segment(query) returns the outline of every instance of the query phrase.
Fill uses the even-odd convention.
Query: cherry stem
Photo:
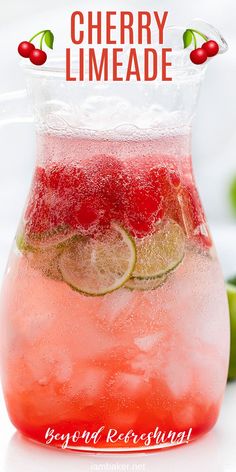
[[[42,50],[43,45],[43,41],[46,33],[48,31],[44,31],[44,32],[41,37],[40,42],[40,49]]]
[[[194,49],[198,48],[197,47],[197,40],[195,35],[193,31],[194,30],[191,30],[192,32],[194,43]]]
[[[194,29],[191,29],[192,33],[195,33],[199,35],[206,41],[208,41],[208,37],[202,33]],[[194,36],[195,38],[195,35]]]
[[[32,37],[29,41],[31,43],[33,40],[34,39],[41,34],[43,34],[43,37],[48,30],[43,30],[39,32]]]

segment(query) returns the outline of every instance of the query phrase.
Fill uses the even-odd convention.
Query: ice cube
[[[112,396],[127,399],[127,398],[132,399],[141,395],[148,389],[148,384],[142,375],[138,375],[129,373],[122,372],[117,374],[112,381],[110,387],[110,392]]]
[[[133,373],[140,375],[142,375],[145,381],[149,381],[150,378],[158,376],[158,373],[160,369],[159,363],[160,361],[157,355],[146,355],[148,354],[143,352],[134,357],[130,364],[130,367]]]
[[[197,409],[194,405],[186,404],[185,404],[184,408],[177,408],[175,409],[173,414],[173,418],[179,430],[180,429],[184,430],[187,428],[192,427],[194,426],[197,413]]]
[[[175,398],[179,398],[183,397],[188,394],[191,390],[192,382],[192,376],[191,361],[189,364],[184,362],[180,359],[176,358],[174,355],[173,358],[169,358],[167,364],[163,370],[163,377],[171,393]]]
[[[101,304],[99,309],[98,316],[103,320],[110,326],[115,322],[120,319],[118,318],[126,317],[129,312],[132,305],[132,301],[134,296],[133,293],[127,290],[120,290],[106,296],[104,300]]]
[[[68,394],[73,397],[83,397],[83,401],[86,400],[86,404],[92,402],[97,399],[98,401],[102,393],[105,388],[105,383],[107,375],[105,369],[84,365],[78,367],[74,369],[72,378],[68,385]]]
[[[72,363],[71,358],[70,360],[69,356],[64,356],[64,353],[62,357],[59,361],[58,361],[55,367],[55,374],[56,380],[62,383],[63,383],[70,380],[73,372]]]
[[[135,343],[141,351],[147,352],[151,350],[152,350],[153,347],[163,339],[163,333],[156,333],[154,334],[148,335],[143,337],[139,337],[135,339]]]
[[[35,309],[33,313],[30,311],[26,312],[20,326],[21,336],[22,334],[29,344],[33,344],[42,338],[52,327],[55,322],[55,314],[47,310],[41,309]]]
[[[68,351],[62,350],[56,346],[50,345],[46,343],[45,344],[37,345],[29,349],[25,349],[24,356],[25,361],[33,379],[43,385],[49,384],[50,382],[54,383],[63,383],[69,380],[72,374],[72,361]]]
[[[198,343],[198,350],[193,351],[189,361],[191,364],[192,370],[194,374],[195,383],[193,387],[197,393],[199,398],[207,399],[209,401],[219,401],[223,394],[225,386],[227,367],[228,362],[227,362],[219,351],[210,345],[207,345],[203,343]]]

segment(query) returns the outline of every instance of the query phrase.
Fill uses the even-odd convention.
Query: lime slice
[[[151,290],[151,291],[156,289],[165,283],[167,277],[165,274],[164,276],[155,278],[153,279],[140,279],[132,277],[126,282],[125,287],[126,288],[131,290],[135,290],[144,291]]]
[[[94,296],[100,296],[114,291],[123,286],[131,276],[136,262],[136,250],[134,242],[128,233],[121,227],[114,222],[109,230],[101,236],[96,238],[86,238],[78,240],[73,246],[65,249],[60,257],[59,264],[60,270],[64,281],[74,289],[84,294]]]
[[[23,232],[18,232],[15,239],[16,239],[16,245],[18,249],[20,252],[35,251],[35,249],[28,244],[26,243],[25,238]]]
[[[45,276],[57,280],[63,280],[58,266],[59,257],[65,247],[69,246],[71,247],[77,240],[79,236],[75,236],[75,232],[67,228],[64,232],[60,227],[59,231],[56,229],[50,232],[41,233],[41,235],[37,234],[37,238],[30,238],[21,231],[19,231],[16,237],[16,244],[19,251],[27,258],[29,265],[32,269],[40,271]]]
[[[181,227],[177,223],[172,220],[165,220],[158,224],[154,233],[143,238],[135,240],[137,252],[137,261],[132,276],[141,279],[160,277],[174,269],[180,264],[183,259],[185,251],[185,235]]]
[[[32,248],[41,249],[46,249],[58,245],[62,245],[70,239],[77,234],[77,231],[66,225],[61,225],[47,231],[39,233],[33,233],[27,234],[26,232],[24,236],[25,244]]]
[[[54,280],[62,280],[62,278],[59,267],[59,257],[63,249],[55,246],[56,247],[48,249],[42,250],[25,252],[24,254],[27,259],[29,266],[33,269],[39,271],[46,277],[48,277]]]
[[[229,307],[230,315],[230,328],[231,332],[230,355],[230,359],[229,368],[228,379],[231,380],[236,379],[236,283],[234,286],[234,281],[230,282],[226,284]]]

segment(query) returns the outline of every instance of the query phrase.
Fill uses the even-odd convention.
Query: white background
[[[157,1],[100,1],[89,1],[41,0],[37,2],[30,0],[0,0],[0,43],[1,59],[0,94],[18,89],[24,88],[24,78],[17,53],[17,44],[39,30],[46,28],[52,29],[56,38],[56,52],[62,52],[70,43],[69,31],[70,15],[73,10],[86,8],[95,10],[105,6],[110,10],[123,9],[169,10],[169,24],[187,25],[194,17],[200,17],[219,28],[228,41],[230,48],[227,54],[216,58],[210,63],[200,99],[194,128],[193,145],[194,168],[203,202],[209,219],[224,272],[226,276],[236,273],[236,224],[230,214],[227,192],[229,182],[236,170],[236,89],[235,85],[236,69],[236,31],[235,27],[236,15],[236,7],[235,0],[199,0],[193,3],[188,0]],[[235,426],[236,410],[236,385],[231,384],[227,388],[225,400],[220,419],[215,429],[203,439],[187,447],[148,456],[95,456],[86,457],[79,455],[58,453],[41,448],[29,443],[16,434],[7,417],[3,401],[0,399],[0,472],[21,472],[28,470],[35,472],[48,471],[85,472],[95,470],[112,470],[139,471],[183,471],[232,472],[236,470]],[[0,128],[0,220],[1,224],[0,239],[0,279],[3,272],[11,242],[20,216],[30,181],[33,166],[32,151],[34,144],[33,125],[20,124]]]

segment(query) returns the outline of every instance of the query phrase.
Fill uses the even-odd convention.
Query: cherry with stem
[[[209,40],[207,36],[199,31],[194,29],[187,29],[184,33],[183,37],[184,47],[185,48],[189,47],[193,42],[194,46],[194,50],[191,51],[190,56],[191,61],[195,64],[198,65],[205,63],[209,57],[215,56],[219,51],[219,46],[217,42],[213,40]],[[204,39],[204,42],[201,47],[197,48],[197,35]]]
[[[25,58],[29,58],[31,62],[35,65],[39,66],[44,64],[47,59],[47,55],[43,48],[43,44],[44,42],[48,48],[53,49],[54,36],[51,30],[45,29],[47,30],[42,30],[37,33],[31,37],[29,41],[24,41],[20,43],[18,47],[18,51],[21,56]],[[40,36],[41,35],[40,41],[39,48],[35,48],[34,44],[31,42],[36,38]]]

